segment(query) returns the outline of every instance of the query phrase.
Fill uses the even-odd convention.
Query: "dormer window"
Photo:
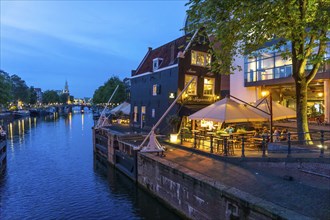
[[[162,61],[164,60],[161,58],[156,58],[154,59],[153,60],[153,71],[157,70],[157,68],[158,70],[160,66]]]

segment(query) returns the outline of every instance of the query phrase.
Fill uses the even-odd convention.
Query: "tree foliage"
[[[104,83],[104,85],[99,87],[94,93],[93,98],[93,103],[97,104],[100,103],[107,103],[109,99],[114,91],[117,85],[119,85],[118,89],[114,95],[111,102],[114,103],[120,103],[126,100],[125,86],[124,83],[116,76],[112,76],[108,81]]]
[[[293,75],[296,87],[297,125],[298,132],[308,132],[307,113],[307,86],[314,78],[320,66],[326,61],[324,57],[329,39],[330,15],[330,0],[324,0],[233,0],[190,0],[187,5],[189,6],[188,15],[191,24],[189,28],[194,29],[202,27],[215,38],[213,42],[220,42],[220,49],[214,51],[214,55],[218,60],[213,67],[217,72],[228,74],[234,69],[233,62],[237,55],[248,55],[260,48],[264,47],[267,42],[275,39],[274,50],[286,45],[291,48],[282,52],[282,57],[292,59]],[[313,66],[310,72],[305,71],[307,63]],[[311,139],[308,135],[298,137],[301,139]]]
[[[69,98],[69,94],[67,93],[62,93],[59,97],[59,102],[63,104],[66,104],[68,102]]]
[[[43,93],[42,100],[43,104],[58,103],[60,100],[59,96],[56,91],[52,90],[48,90]]]
[[[29,89],[29,104],[32,104],[33,105],[37,103],[37,94],[33,86],[32,85]]]
[[[19,77],[19,76],[15,74],[11,76],[12,90],[13,97],[14,101],[18,101],[19,100],[24,102],[27,103],[29,102],[29,88],[26,84],[24,80]]]
[[[6,105],[12,99],[11,90],[11,82],[9,74],[5,72],[0,70],[0,105]]]

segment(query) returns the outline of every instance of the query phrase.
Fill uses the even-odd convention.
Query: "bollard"
[[[288,137],[288,153],[287,158],[291,158],[291,135],[289,131],[287,135]]]
[[[183,143],[183,137],[184,133],[183,135],[183,130],[181,130],[180,135],[180,140],[181,146]]]
[[[244,135],[243,133],[242,140],[242,153],[241,157],[244,158],[245,157],[245,153],[244,150],[245,152],[244,145]]]
[[[197,145],[196,140],[196,131],[194,134],[194,148],[196,148],[196,143]]]
[[[324,156],[324,132],[325,131],[321,130],[321,147],[320,156],[318,157],[323,158]]]
[[[262,157],[266,157],[265,151],[266,149],[266,135],[263,135],[262,138],[263,138],[262,145]]]
[[[213,137],[214,136],[210,135],[210,153],[213,153]]]
[[[224,137],[224,156],[228,156],[227,143],[227,137]]]

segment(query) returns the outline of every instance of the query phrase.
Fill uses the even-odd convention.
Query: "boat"
[[[6,150],[6,132],[2,130],[2,129],[1,127],[0,136],[0,175],[5,171],[6,165],[6,157],[7,159]]]
[[[17,110],[19,111],[14,111],[13,114],[14,119],[20,119],[18,118],[26,117],[30,116],[30,111],[26,110]]]

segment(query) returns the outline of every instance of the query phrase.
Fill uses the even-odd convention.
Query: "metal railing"
[[[298,140],[299,134],[304,134],[306,133],[290,132],[279,135],[263,135],[262,137],[256,138],[244,133],[233,136],[220,138],[216,135],[204,136],[203,138],[199,135],[194,134],[188,135],[186,132],[182,131],[180,137],[181,146],[190,142],[190,146],[198,150],[206,151],[212,154],[219,154],[223,156],[248,157],[285,157],[290,158],[294,156],[305,157],[330,157],[330,131],[320,130],[322,131],[316,131],[308,132],[313,140],[302,141]],[[219,152],[219,141],[221,141],[222,148]],[[273,137],[274,142],[270,142]],[[235,149],[236,153],[232,153]],[[228,143],[231,142],[231,145]]]

